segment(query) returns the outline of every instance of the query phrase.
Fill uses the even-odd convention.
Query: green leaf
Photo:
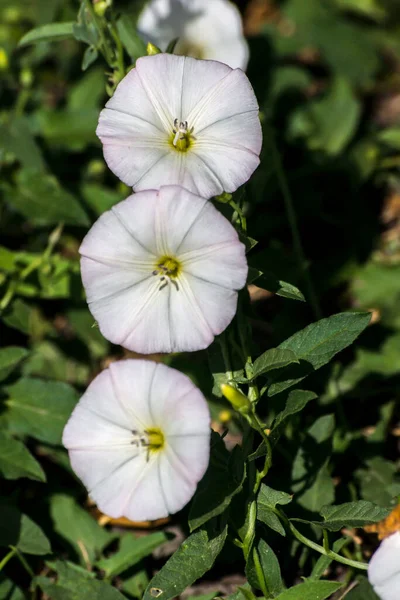
[[[311,574],[308,580],[312,581],[319,580],[327,570],[332,561],[331,557],[321,555],[317,561],[314,566]],[[351,541],[351,537],[342,537],[337,540],[333,543],[332,550],[338,554],[342,548]]]
[[[54,526],[55,531],[72,545],[75,549],[83,565],[88,560],[93,564],[100,553],[116,536],[101,527],[87,511],[80,507],[72,497],[61,494],[56,494],[51,497],[50,502],[50,511]]]
[[[59,41],[64,39],[73,38],[73,30],[74,22],[65,22],[63,23],[55,23],[43,25],[32,30],[25,34],[19,41],[18,46],[22,46],[43,41]]]
[[[131,534],[126,534],[121,537],[119,550],[108,558],[104,558],[96,562],[96,568],[103,570],[106,578],[113,578],[136,564],[141,560],[152,553],[156,548],[167,541],[167,535],[160,531],[145,536],[140,538],[136,538]]]
[[[324,600],[329,597],[338,590],[343,587],[344,584],[339,582],[323,581],[317,581],[313,582],[307,581],[291,588],[278,595],[275,600]]]
[[[6,201],[25,217],[36,225],[43,225],[56,224],[61,221],[73,225],[81,225],[88,226],[90,222],[85,212],[75,197],[67,191],[63,190],[54,176],[50,175],[45,175],[35,170],[27,169],[23,169],[18,172],[17,179],[17,189],[6,194]]]
[[[73,329],[76,336],[87,346],[90,353],[96,358],[103,358],[109,350],[109,344],[105,338],[101,334],[98,328],[95,324],[93,317],[87,307],[80,309],[72,309],[67,312],[68,321]]]
[[[274,597],[284,590],[284,585],[282,580],[279,562],[273,550],[265,541],[261,539],[252,547],[246,567],[246,575],[249,582],[253,588],[259,589],[264,593],[267,598]]]
[[[285,530],[280,521],[279,518],[273,511],[277,505],[286,505],[292,501],[292,496],[282,491],[277,491],[262,483],[257,499],[257,519],[281,535],[285,537]]]
[[[254,273],[255,269],[252,269],[253,272],[251,282],[255,281],[257,286],[274,293],[279,296],[289,299],[305,302],[304,296],[298,288],[291,284],[281,280],[278,280],[273,273],[258,271],[258,274]]]
[[[0,423],[3,418],[11,432],[28,435],[45,442],[52,444],[60,444],[63,429],[78,399],[76,392],[71,386],[65,383],[28,378],[21,378],[17,383],[5,388],[8,397],[5,401],[5,410],[1,416]]]
[[[146,44],[139,36],[137,30],[135,20],[126,14],[122,14],[117,23],[117,28],[120,39],[128,54],[133,60],[146,55]]]
[[[87,183],[82,186],[81,191],[83,197],[86,202],[96,214],[98,217],[104,212],[112,208],[116,204],[124,199],[124,195],[112,189],[93,183]]]
[[[241,490],[245,475],[245,466],[243,453],[240,447],[236,446],[231,453],[227,451],[224,443],[218,434],[212,432],[210,464],[206,473],[199,485],[192,504],[189,516],[189,523],[191,531],[195,530],[212,518],[222,513],[230,503],[233,497]]]
[[[163,600],[170,600],[176,597],[194,582],[210,570],[224,545],[227,534],[227,527],[216,529],[215,520],[210,522],[203,528],[190,535],[155,576],[151,579],[142,600],[154,600],[158,591]]]
[[[20,588],[11,580],[6,578],[0,573],[0,598],[3,598],[5,600],[26,600],[25,596],[22,592]]]
[[[287,398],[286,403],[284,410],[277,414],[274,420],[273,425],[273,430],[280,426],[287,418],[299,412],[304,409],[308,402],[317,398],[317,396],[314,392],[302,390],[292,390],[289,394]]]
[[[271,348],[265,352],[254,361],[253,376],[255,378],[264,373],[266,373],[274,369],[285,367],[293,363],[300,363],[294,352],[291,350],[276,348]]]
[[[128,594],[128,597],[132,596],[135,598],[141,599],[147,586],[149,582],[149,578],[146,569],[137,567],[133,575],[129,575],[129,571],[124,575],[121,576],[122,582],[121,588],[123,592]]]
[[[22,515],[21,522],[21,527],[19,539],[16,545],[19,550],[24,553],[36,555],[43,555],[51,553],[51,548],[50,543],[40,527],[25,515]]]
[[[280,59],[287,54],[293,55],[310,46],[317,49],[321,53],[322,61],[328,65],[331,72],[336,73],[345,78],[358,88],[373,84],[375,72],[379,69],[378,48],[371,34],[371,29],[365,26],[362,20],[349,19],[338,13],[334,2],[322,2],[318,0],[287,0],[282,8],[282,19],[287,23],[295,23],[295,28],[290,35],[283,35],[279,28],[274,24],[263,28]]]
[[[348,313],[340,313],[312,324],[284,341],[278,348],[292,350],[300,361],[300,365],[293,365],[274,372],[269,378],[271,384],[268,390],[268,395],[272,396],[294,385],[311,373],[326,364],[339,352],[354,342],[354,341],[370,323],[371,313]]]
[[[94,574],[79,568],[73,563],[57,561],[53,563],[50,563],[53,570],[57,571],[57,582],[55,583],[53,577],[51,579],[43,576],[39,576],[34,579],[33,583],[39,586],[45,594],[53,600],[127,600],[116,588],[103,581],[95,580]]]
[[[400,150],[400,126],[393,126],[395,127],[386,128],[380,132],[377,137],[378,141],[391,148],[395,150]]]
[[[44,138],[51,147],[65,147],[71,151],[80,151],[86,148],[90,144],[98,144],[95,132],[98,120],[99,108],[89,108],[85,104],[77,108],[66,108],[62,110],[51,110],[42,108],[31,115],[31,128],[39,135]]]
[[[0,349],[0,381],[2,381],[27,357],[29,353],[27,349],[19,347],[14,346],[10,346],[6,348]]]
[[[4,152],[12,152],[20,163],[25,167],[35,169],[42,172],[46,171],[46,166],[40,148],[37,144],[29,128],[27,117],[16,117],[9,121],[0,125],[0,149]]]
[[[35,480],[45,482],[46,478],[45,474],[39,463],[35,459],[24,445],[23,443],[11,437],[7,437],[4,433],[0,431],[0,475],[7,479],[17,479],[22,477],[26,477]]]
[[[344,527],[353,528],[357,528],[381,521],[390,514],[392,508],[383,508],[369,501],[360,500],[355,502],[350,502],[334,506],[326,506],[322,508],[320,512],[325,521],[313,521],[314,524],[330,531],[337,531]]]
[[[358,584],[346,594],[346,600],[379,600],[381,599],[377,596],[367,578],[359,575],[356,579]]]
[[[221,347],[218,337],[208,349],[208,359],[210,370],[213,376],[213,387],[212,392],[216,397],[221,398],[222,394],[220,386],[229,382],[222,356]],[[240,357],[240,363],[238,356],[232,356],[232,371],[234,380],[239,380],[244,378],[244,370],[242,366],[242,360]],[[227,336],[226,331],[223,335]]]
[[[336,155],[343,151],[354,135],[360,119],[361,105],[352,88],[351,84],[344,78],[336,77],[328,91],[322,99],[312,100],[309,104],[296,109],[291,119],[290,136],[294,138],[305,138],[309,148],[314,151],[322,151],[329,155]]]
[[[17,297],[1,316],[2,319],[7,326],[14,328],[23,333],[28,335],[32,335],[33,325],[33,319],[32,308],[26,303]]]
[[[335,420],[333,415],[325,415],[316,420],[308,430],[304,440],[299,448],[292,467],[292,488],[296,495],[296,501],[304,508],[312,512],[318,512],[323,505],[332,503],[334,499],[334,485],[328,469],[328,464],[332,451],[332,438],[335,427]]]
[[[90,46],[85,50],[84,55],[82,61],[82,65],[81,67],[83,71],[86,71],[90,65],[96,61],[98,57],[98,51],[95,46]]]
[[[23,514],[15,507],[8,503],[7,499],[3,498],[0,501],[0,508],[2,517],[0,521],[0,546],[6,547],[11,545],[17,547],[21,552],[36,555],[43,555],[51,553],[50,543],[40,527],[27,516]]]
[[[384,507],[389,506],[394,497],[400,494],[400,484],[397,464],[387,460],[380,456],[376,456],[366,461],[366,468],[357,470],[355,476],[360,488],[362,498]]]

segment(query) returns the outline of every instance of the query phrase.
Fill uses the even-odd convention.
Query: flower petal
[[[156,223],[157,251],[159,255],[176,254],[185,237],[200,217],[203,211],[207,211],[208,203],[206,199],[191,193],[179,186],[164,186],[159,190],[156,214]]]
[[[249,81],[243,72],[216,61],[205,61],[167,54],[139,58],[135,66],[119,85],[113,97],[101,113],[97,133],[103,143],[104,157],[111,170],[123,181],[137,191],[158,188],[163,185],[178,184],[206,198],[227,191],[233,191],[248,179],[258,164],[262,138],[257,101]],[[173,146],[175,119],[186,122],[192,143],[186,151],[181,151]]]
[[[191,110],[186,119],[194,129],[195,136],[198,137],[204,129],[210,125],[233,116],[253,112],[257,115],[259,109],[256,97],[249,81],[245,74],[239,68],[231,71],[215,85],[211,88]],[[261,132],[261,125],[257,120],[257,129]]]
[[[140,194],[141,208],[137,207],[132,196],[121,202],[105,213],[95,223],[85,237],[79,250],[80,254],[85,257],[115,265],[124,262],[128,265],[139,263],[146,263],[153,260],[157,250],[154,244],[154,214],[156,203],[156,192],[150,190]],[[146,210],[142,210],[145,205]]]
[[[176,370],[159,363],[156,368],[152,384],[150,399],[153,423],[162,422],[165,433],[168,437],[177,435],[181,436],[204,435],[209,436],[210,418],[208,407],[203,395],[200,391],[187,376]]]
[[[141,360],[127,360],[114,363],[93,381],[75,409],[64,431],[63,442],[68,449],[72,467],[83,482],[100,509],[114,518],[125,516],[133,520],[151,520],[160,518],[183,507],[190,499],[205,471],[209,460],[210,417],[205,398],[188,377],[164,365]],[[141,445],[139,441],[152,428],[159,428],[164,436],[164,446],[156,450]]]
[[[103,135],[107,136],[109,134],[108,127],[112,127],[105,117],[110,117],[110,112],[112,111],[134,117],[139,120],[148,125],[148,129],[142,131],[151,132],[157,129],[163,132],[169,131],[170,120],[166,121],[164,112],[159,113],[156,109],[151,101],[145,88],[142,83],[138,70],[135,68],[130,70],[118,85],[113,95],[107,102],[106,107],[109,112],[101,113],[97,133],[101,140]],[[144,59],[138,59],[138,63]],[[123,135],[123,130],[119,133]]]
[[[139,58],[136,62],[136,70],[142,85],[152,106],[162,121],[166,131],[172,131],[173,125],[175,119],[182,120],[181,109],[182,84],[185,61],[185,57],[181,57],[170,54],[161,53],[154,56],[147,56]]]
[[[368,578],[373,587],[390,587],[389,584],[394,577],[400,575],[400,532],[396,532],[383,540],[371,559],[368,566]],[[395,596],[381,595],[384,600],[395,598]],[[400,588],[393,588],[397,590],[398,595],[400,591]]]
[[[237,310],[237,302],[238,296],[237,292],[226,288],[192,276],[186,275],[185,279],[187,283],[187,287],[190,288],[192,297],[195,298],[198,309],[212,332],[213,336],[218,335],[225,330],[232,320]]]
[[[400,573],[396,573],[392,577],[382,584],[380,584],[373,586],[375,591],[378,595],[381,600],[399,600],[400,594]]]
[[[158,351],[171,351],[162,349],[169,344],[169,335],[168,322],[165,322],[165,317],[168,313],[167,308],[170,288],[159,291],[160,285],[156,278],[151,277],[124,289],[122,282],[111,291],[108,286],[109,280],[104,284],[108,287],[108,295],[95,299],[89,300],[89,308],[99,325],[100,330],[105,337],[112,342],[143,353],[152,353]],[[114,279],[118,281],[119,270]],[[149,336],[149,331],[153,331],[153,335]]]
[[[111,435],[117,431],[124,442],[125,431],[130,431],[132,427],[132,419],[122,405],[118,403],[109,370],[105,370],[93,380],[75,408],[64,430],[63,437],[63,444],[67,447],[80,447],[84,445],[101,445],[109,439]],[[97,424],[98,428],[86,428],[89,418]],[[85,423],[83,427],[79,424],[81,420]],[[86,429],[86,436],[80,434]],[[106,431],[108,426],[111,432]]]
[[[208,437],[172,438],[168,441],[168,446],[165,452],[160,456],[159,465],[159,476],[165,500],[169,513],[175,513],[184,507],[187,503],[187,499],[192,497],[196,491],[197,483],[203,476],[207,468],[209,460],[209,454],[206,450],[209,446],[209,438]]]
[[[221,61],[234,68],[238,67],[245,69],[248,58],[248,49],[243,34],[242,22],[240,14],[236,6],[228,0],[167,0],[151,0],[145,7],[139,17],[137,26],[141,36],[147,41],[154,43],[165,51],[169,42],[173,39],[179,38],[176,48],[174,53],[191,55],[191,48],[201,54],[202,58],[207,58]],[[227,45],[228,52],[221,51]]]
[[[141,353],[191,351],[206,348],[212,341],[215,334],[221,332],[221,324],[231,322],[237,299],[234,292],[244,286],[247,274],[247,266],[244,247],[232,225],[209,202],[177,186],[164,186],[158,191],[140,192],[117,205],[110,211],[102,215],[86,237],[80,249],[82,277],[90,309],[104,336],[112,342]],[[176,278],[160,272],[157,261],[166,255],[175,258],[182,267]],[[204,300],[196,297],[204,280]],[[226,311],[226,317],[218,317]],[[216,289],[213,284],[225,289]],[[193,285],[189,281],[189,275],[193,280]],[[210,318],[206,315],[209,307]]]
[[[232,193],[241,185],[248,181],[260,162],[259,157],[251,151],[245,148],[233,147],[226,145],[210,143],[196,148],[193,154],[207,166],[208,170],[216,173],[221,184],[221,191]]]
[[[225,244],[217,244],[213,247],[186,253],[182,258],[185,273],[187,277],[192,276],[196,278],[200,281],[205,281],[222,287],[228,290],[239,290],[243,288],[246,282],[248,270],[243,243],[242,245],[239,241]]]

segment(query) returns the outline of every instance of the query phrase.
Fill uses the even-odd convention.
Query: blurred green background
[[[396,0],[245,0],[239,2],[252,55],[247,72],[259,100],[264,136],[261,165],[249,183],[234,195],[248,217],[248,234],[259,243],[249,252],[249,265],[268,274],[265,280],[255,280],[246,309],[253,327],[254,357],[318,318],[349,309],[373,310],[373,323],[354,346],[316,374],[308,384],[320,398],[291,421],[269,485],[278,489],[293,488],[299,448],[314,432],[307,431],[316,419],[335,414],[336,424],[324,421],[330,441],[322,447],[310,494],[298,492],[293,510],[308,517],[323,504],[363,498],[386,507],[400,491],[398,472],[400,434],[398,400],[400,385],[400,3]],[[73,477],[60,442],[62,429],[80,392],[109,361],[132,354],[111,345],[100,335],[87,308],[80,279],[78,252],[80,241],[99,215],[130,193],[106,168],[95,132],[99,112],[106,101],[106,64],[91,48],[91,40],[81,31],[81,40],[67,39],[18,47],[20,38],[34,27],[50,23],[75,21],[80,4],[74,0],[0,0],[0,345],[17,347],[12,356],[0,353],[1,398],[0,403],[0,470],[3,474],[1,495],[11,498],[2,514],[5,523],[21,522],[21,511],[41,527],[52,544],[53,556],[67,558],[77,565],[104,568],[103,550],[122,533],[102,529],[83,507],[86,493]],[[145,558],[166,538],[163,527],[131,569],[118,572],[117,587],[129,598],[140,597],[151,573],[162,564],[162,557]],[[167,358],[170,364],[188,372],[209,397],[215,429],[223,429],[225,403],[212,395],[207,352]],[[113,0],[113,5],[128,65],[146,50],[135,32],[135,22],[143,2]],[[314,560],[310,552],[275,536],[285,582],[292,585]],[[58,600],[82,597],[55,594],[50,573],[63,571],[58,562],[45,566],[41,557],[49,552],[48,543],[36,532],[39,552],[24,549],[44,593]],[[25,567],[11,560],[0,583],[0,597],[17,600],[26,596],[30,579]],[[240,555],[229,544],[209,578],[215,591],[224,591],[223,579],[241,572]],[[14,470],[1,459],[2,448],[11,434],[26,443],[13,451],[31,453],[32,462]],[[297,253],[285,205],[285,191],[291,194],[306,262]],[[279,279],[299,287],[309,301],[304,303],[276,294]],[[375,540],[365,535],[356,548],[368,559]],[[259,403],[266,418],[271,420],[276,410],[275,399]],[[361,585],[348,595],[349,600],[367,600]],[[177,515],[171,524],[185,531],[185,519]],[[330,578],[343,577],[343,566],[335,566]],[[316,297],[312,302],[305,273],[309,274]],[[74,576],[79,590],[81,573],[77,566]],[[231,436],[238,434],[237,424],[230,423]],[[83,535],[85,553],[75,540]],[[10,525],[6,546],[15,535]],[[276,167],[282,163],[285,184]]]

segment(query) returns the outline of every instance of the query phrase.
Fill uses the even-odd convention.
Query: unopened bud
[[[23,68],[20,73],[20,77],[19,78],[20,82],[23,87],[27,88],[31,87],[31,86],[33,82],[33,74],[30,68]]]
[[[107,9],[111,6],[112,0],[94,0],[94,10],[96,14],[100,17],[103,17]]]
[[[225,423],[229,422],[232,418],[232,412],[229,410],[221,410],[218,416],[219,420],[221,423]]]
[[[158,47],[153,44],[149,42],[146,47],[147,55],[151,56],[154,55],[161,53],[163,52],[158,48]]]
[[[0,71],[4,71],[8,69],[9,63],[8,56],[4,48],[0,48]]]
[[[228,384],[221,384],[220,388],[224,396],[237,411],[244,413],[248,413],[251,407],[251,404],[248,398],[243,393],[232,386]]]
[[[223,193],[217,196],[215,196],[215,200],[221,203],[229,203],[232,199],[232,194],[225,192],[223,192]]]

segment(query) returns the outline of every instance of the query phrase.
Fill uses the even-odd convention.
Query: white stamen
[[[173,141],[173,145],[176,146],[180,138],[182,141],[188,133],[188,125],[187,121],[184,121],[178,122],[178,119],[174,119],[174,127],[173,131],[175,134],[174,140]]]

